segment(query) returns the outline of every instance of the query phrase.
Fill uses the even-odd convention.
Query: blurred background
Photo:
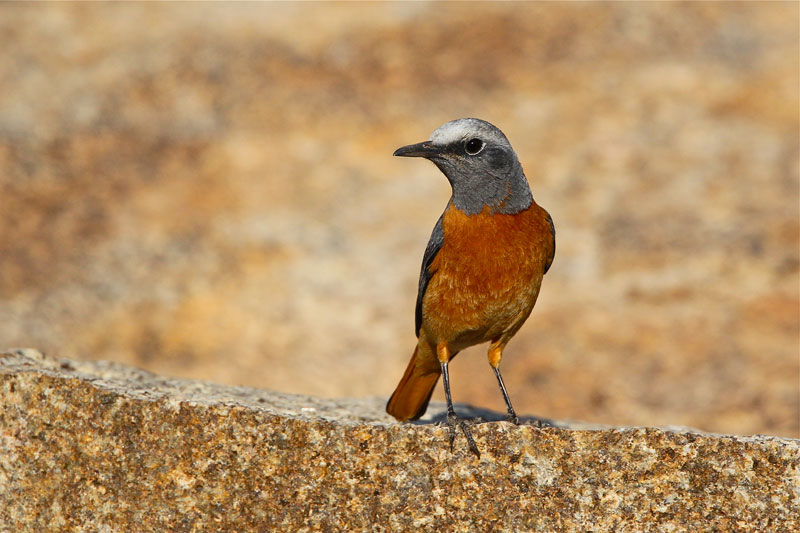
[[[558,233],[557,255],[532,316],[506,351],[503,372],[519,413],[608,424],[687,425],[718,432],[798,435],[800,412],[800,179],[798,175],[798,3],[668,3],[425,4],[5,4],[0,7],[0,343],[4,347],[33,347],[68,358],[118,360],[164,374],[323,396],[383,396],[391,394],[413,350],[416,285],[424,246],[451,192],[445,179],[430,162],[391,157],[395,147],[424,140],[443,122],[463,116],[483,117],[504,130],[520,157],[537,201],[553,215]],[[463,353],[452,366],[454,400],[505,410],[482,346]]]

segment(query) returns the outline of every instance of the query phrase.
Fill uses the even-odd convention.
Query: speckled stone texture
[[[797,531],[800,512],[800,441],[788,438],[723,436],[676,429],[630,428],[581,429],[564,424],[542,429],[496,422],[475,425],[473,432],[483,455],[475,459],[460,438],[453,453],[448,449],[446,429],[431,423],[404,425],[393,423],[382,412],[384,399],[330,400],[161,377],[117,364],[77,362],[46,357],[37,352],[20,350],[0,355],[0,433],[0,528],[4,531],[74,530],[79,531],[338,530],[619,531]]]

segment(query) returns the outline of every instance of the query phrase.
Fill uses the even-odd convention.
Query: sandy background
[[[800,298],[800,182],[798,176],[798,3],[512,4],[15,4],[0,5],[0,323],[0,346],[30,346],[68,357],[118,360],[166,374],[325,396],[390,395],[412,351],[417,276],[424,245],[450,193],[446,180],[426,161],[391,158],[394,148],[426,139],[442,122],[467,115],[487,119],[503,129],[519,154],[538,202],[550,211],[558,231],[557,255],[533,315],[506,351],[503,373],[519,413],[613,424],[688,425],[719,432],[797,435],[800,430]],[[452,367],[454,399],[504,410],[482,347],[461,354]]]

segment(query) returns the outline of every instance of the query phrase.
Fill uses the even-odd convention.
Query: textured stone
[[[647,530],[792,531],[800,527],[800,441],[788,438],[709,435],[686,429],[625,428],[581,429],[567,423],[543,429],[498,422],[477,424],[472,431],[484,454],[475,459],[459,439],[452,454],[447,445],[447,430],[429,422],[410,425],[393,424],[383,413],[383,399],[329,400],[162,377],[114,363],[57,360],[32,351],[14,351],[0,357],[0,433],[0,530],[66,530],[88,531],[311,530],[537,530],[628,531]]]

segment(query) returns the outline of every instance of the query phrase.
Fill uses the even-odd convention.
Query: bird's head
[[[463,118],[446,123],[434,131],[429,140],[399,148],[394,152],[394,156],[421,157],[431,160],[447,177],[453,190],[453,202],[455,206],[468,214],[478,214],[487,206],[491,212],[512,214],[527,209],[532,203],[531,192],[519,161],[506,136],[498,128],[483,120],[472,118]]]

